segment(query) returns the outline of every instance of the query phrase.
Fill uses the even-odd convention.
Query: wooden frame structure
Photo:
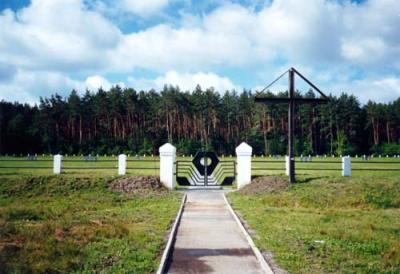
[[[294,68],[292,67],[286,71],[282,74],[270,84],[262,90],[260,92],[264,91],[270,87],[287,73],[289,74],[288,93],[288,97],[274,98],[269,98],[257,96],[255,98],[255,102],[259,103],[270,104],[280,104],[284,103],[289,104],[288,111],[288,145],[289,167],[289,181],[294,184],[295,180],[295,169],[294,146],[294,110],[295,104],[319,104],[326,103],[330,100],[323,92],[310,81]],[[302,79],[320,94],[322,98],[298,98],[294,97],[295,89],[295,75],[297,75]]]

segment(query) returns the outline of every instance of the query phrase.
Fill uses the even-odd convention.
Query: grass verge
[[[78,177],[62,175],[63,176],[21,177],[4,177],[0,179],[0,273],[126,273],[149,273],[157,269],[167,231],[173,220],[180,205],[180,195],[172,192],[155,193],[151,191],[134,195],[110,192],[107,187],[108,179],[97,177]]]
[[[275,261],[283,268],[293,273],[400,273],[400,177],[389,176],[380,178],[372,177],[355,178],[331,177],[314,178],[306,177],[300,178],[300,183],[292,185],[285,189],[255,194],[249,194],[238,192],[229,194],[228,197],[234,207],[255,233],[255,243],[262,250],[267,250],[273,252]]]

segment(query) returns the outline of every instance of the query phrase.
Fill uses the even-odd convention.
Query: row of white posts
[[[53,173],[56,174],[61,174],[62,170],[62,162],[63,156],[59,154],[53,156]],[[120,154],[118,157],[118,175],[125,175],[126,173],[126,166],[127,156],[124,154]]]
[[[342,158],[342,176],[348,177],[346,176],[351,176],[351,157],[349,156],[345,156],[343,157]],[[285,156],[285,173],[288,177],[289,175],[289,166],[290,160],[289,156]]]
[[[159,148],[160,160],[160,181],[168,188],[173,190],[176,186],[176,148],[172,145],[167,143]],[[237,157],[236,164],[237,178],[236,176],[237,187],[241,188],[251,182],[251,167],[252,147],[243,141],[236,149],[236,155]],[[342,158],[342,176],[351,176],[351,159],[348,155]],[[126,165],[127,157],[124,153],[118,156],[118,175],[126,175]],[[59,154],[54,156],[53,170],[54,174],[60,174],[62,170],[62,155]],[[286,155],[285,162],[286,175],[289,175],[289,157]]]

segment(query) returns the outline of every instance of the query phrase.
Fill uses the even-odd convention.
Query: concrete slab
[[[224,190],[193,190],[187,192],[187,200],[180,224],[178,229],[177,236],[167,273],[264,273],[258,261],[246,239],[231,214],[224,200],[223,194]]]

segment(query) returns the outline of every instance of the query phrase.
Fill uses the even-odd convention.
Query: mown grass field
[[[284,190],[248,195],[238,192],[232,193],[228,196],[234,208],[248,224],[254,232],[256,245],[263,250],[271,251],[277,264],[291,273],[400,273],[400,174],[392,172],[385,175],[371,171],[363,171],[355,176],[346,178],[338,176],[321,175],[317,177],[315,174],[298,176],[299,183],[290,186]]]
[[[37,176],[15,175],[13,170],[11,175],[0,175],[0,273],[149,273],[157,269],[167,233],[180,205],[181,195],[173,192],[158,193],[148,192],[144,194],[131,195],[112,192],[106,186],[111,177],[99,175],[83,175]],[[37,169],[30,172],[36,173]]]

